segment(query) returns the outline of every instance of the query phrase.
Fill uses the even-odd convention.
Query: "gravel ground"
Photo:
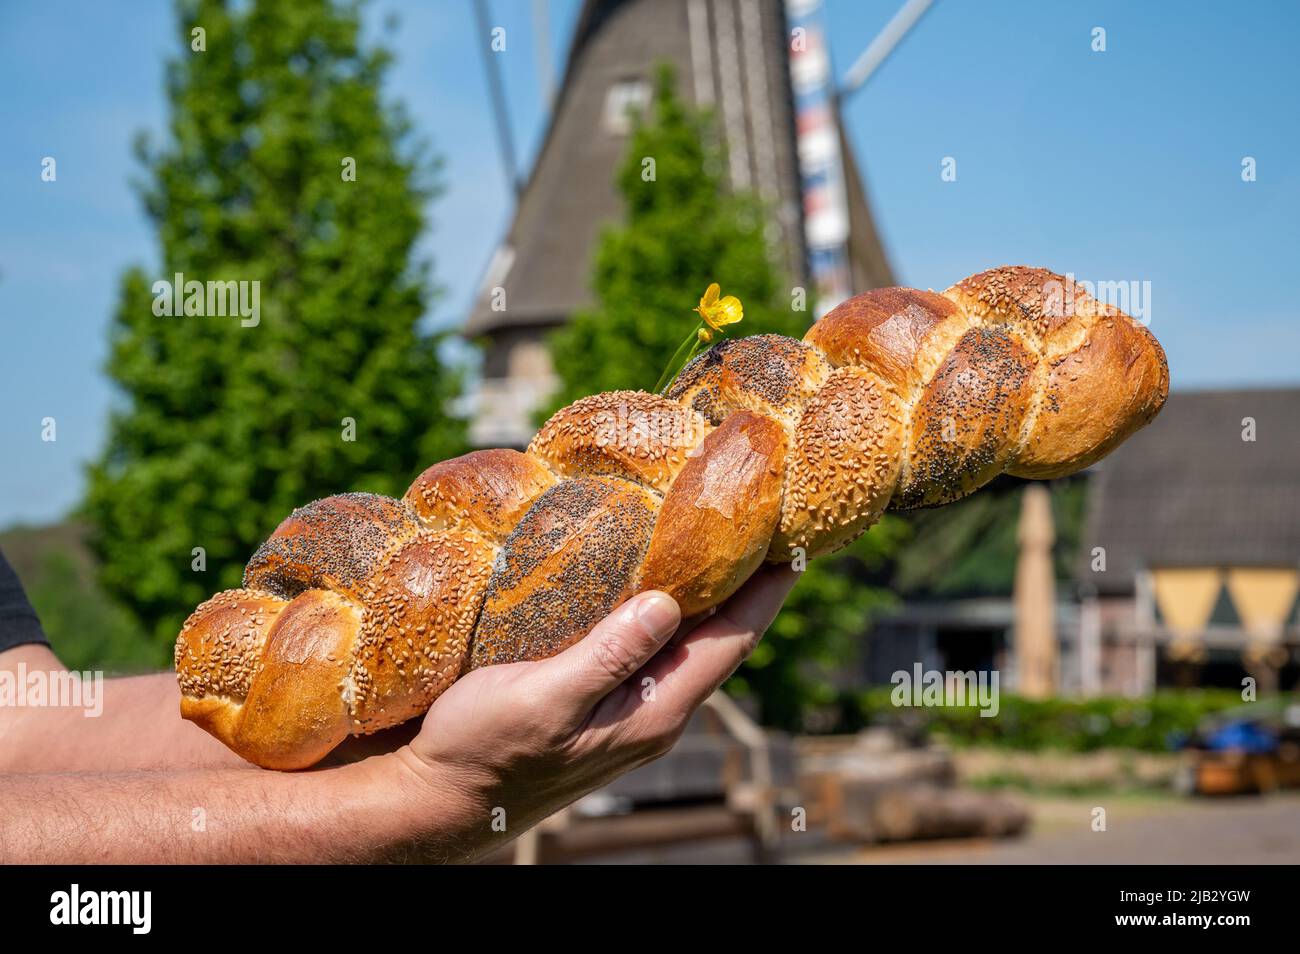
[[[789,860],[808,862],[878,864],[1300,864],[1300,793],[1219,800],[1117,797],[1033,800],[1035,824],[1028,836],[1006,841],[949,841],[841,850],[829,849]],[[1106,832],[1092,832],[1093,809],[1106,808]]]
[[[859,846],[829,842],[818,828],[799,835],[786,835],[781,861],[786,864],[894,864],[1027,865],[1150,864],[1191,865],[1246,864],[1300,864],[1300,791],[1263,797],[1210,799],[1152,795],[1103,795],[1072,797],[1027,797],[1033,812],[1032,829],[1022,837],[1004,840],[970,839]],[[683,844],[589,859],[592,864],[750,864],[755,861],[749,844],[736,838]],[[1098,807],[1106,808],[1106,832],[1092,832],[1093,811]]]

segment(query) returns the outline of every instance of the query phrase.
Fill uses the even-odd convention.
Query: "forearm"
[[[8,863],[319,863],[395,860],[458,860],[481,848],[490,826],[477,799],[422,765],[416,767],[408,749],[350,765],[319,771],[293,774],[245,770],[206,770],[88,775],[0,775],[0,861]]]
[[[248,765],[226,747],[179,715],[179,691],[173,673],[156,674],[103,680],[101,697],[93,707],[56,708],[45,705],[29,705],[0,710],[0,772],[121,772],[138,770],[240,767]],[[43,646],[22,646],[0,655],[0,668],[16,674],[21,663],[27,673],[38,673],[43,677],[65,669],[51,651]]]

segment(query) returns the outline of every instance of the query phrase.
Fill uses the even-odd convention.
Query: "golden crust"
[[[1169,373],[1164,351],[1146,328],[1122,314],[1100,318],[1077,349],[1051,362],[1037,417],[1024,445],[1007,471],[1013,475],[1035,479],[1049,479],[1073,473],[1098,461],[1138,429],[1150,422],[1163,406],[1168,395]]]
[[[1049,270],[1022,266],[1002,266],[972,276],[946,290],[945,295],[976,320],[991,324],[1005,324],[1027,338],[1029,350],[1036,355],[1048,353],[1058,343],[1067,347],[1083,333],[1087,320],[1094,315],[1097,303],[1076,284]]]
[[[710,427],[698,413],[674,400],[640,391],[618,391],[594,395],[580,400],[556,413],[540,430],[529,447],[529,452],[547,463],[560,477],[607,476],[630,480],[663,493],[686,462],[686,455],[700,444]]]
[[[458,677],[468,657],[471,636],[481,606],[497,549],[473,531],[426,532],[394,553],[373,580],[360,601],[365,608],[360,634],[352,654],[350,714],[354,732],[368,733],[397,724],[422,713]]]
[[[428,467],[412,484],[403,498],[427,528],[435,530],[474,528],[498,544],[503,541],[537,498],[557,480],[536,457],[510,449],[489,449],[472,452]]]
[[[969,328],[969,321],[949,299],[932,292],[901,288],[881,288],[855,296],[842,303],[813,325],[803,340],[822,351],[835,367],[854,366],[870,370],[906,400],[929,378],[954,341]]]
[[[739,339],[725,339],[697,357],[685,367],[667,391],[667,397],[697,411],[715,426],[734,410],[748,409],[792,423],[798,416],[804,404],[824,382],[832,368],[819,352],[802,342],[776,335],[760,335]]]
[[[809,558],[841,548],[870,527],[889,503],[897,480],[903,448],[903,407],[895,395],[871,372],[854,366],[838,368],[819,392],[810,400],[800,420],[786,469],[781,519],[767,559],[773,562],[791,562],[799,548]]]
[[[892,507],[906,509],[942,504],[963,497],[1001,472],[1018,447],[1021,426],[1033,402],[1035,360],[1002,326],[973,327],[958,342],[927,387],[911,415],[906,463]]]
[[[254,761],[251,753],[247,753],[240,748],[237,737],[237,730],[244,705],[225,696],[199,696],[181,695],[180,712],[182,718],[192,722],[247,760]]]
[[[685,465],[665,498],[641,568],[637,590],[659,589],[673,596],[685,617],[715,606],[732,594],[761,564],[780,514],[787,437],[783,426],[770,418],[745,410],[735,412],[704,440],[702,450]]]
[[[472,669],[495,663],[523,661],[551,656],[578,640],[615,607],[633,594],[633,585],[653,528],[657,501],[651,493],[630,482],[604,478],[577,477],[558,484],[543,495],[519,523],[498,556],[474,638],[471,657]]]
[[[239,589],[222,592],[200,605],[184,624],[176,645],[175,666],[181,691],[180,714],[243,756],[250,757],[239,748],[236,735],[245,700],[259,671],[271,629],[288,604],[285,600],[263,593]]]
[[[259,548],[246,567],[243,586],[290,598],[309,588],[330,589],[356,595],[394,547],[414,537],[421,527],[410,508],[403,501],[367,493],[347,493],[318,500],[294,511]]]
[[[312,589],[299,594],[278,617],[270,633],[260,669],[246,698],[231,747],[245,758],[267,768],[288,770],[307,767],[320,760],[352,732],[346,699],[351,691],[347,684],[353,648],[361,627],[362,611],[352,600],[328,590]]]
[[[175,647],[174,662],[182,695],[194,699],[210,696],[239,703],[244,700],[260,662],[270,629],[287,604],[286,600],[264,593],[238,589],[219,593],[199,606],[183,625]]]

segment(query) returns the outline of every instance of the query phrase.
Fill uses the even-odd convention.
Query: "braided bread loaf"
[[[867,530],[886,508],[932,507],[965,496],[1003,471],[1028,478],[1062,477],[1101,458],[1159,412],[1168,390],[1164,352],[1145,328],[1113,307],[1102,304],[1045,270],[1006,266],[974,276],[942,293],[895,288],[875,290],[847,301],[816,323],[802,341],[769,335],[723,341],[690,363],[663,396],[634,391],[595,394],[557,412],[525,452],[487,449],[434,465],[419,476],[401,501],[358,492],[325,498],[294,512],[253,555],[241,589],[220,593],[197,608],[179,634],[175,656],[185,716],[252,762],[281,770],[313,765],[349,735],[376,731],[420,715],[463,671],[485,665],[546,657],[574,642],[619,603],[641,589],[664,589],[688,616],[723,602],[762,563],[832,552]]]

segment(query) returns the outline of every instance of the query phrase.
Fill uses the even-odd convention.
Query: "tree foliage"
[[[675,349],[699,319],[691,310],[709,283],[716,282],[744,303],[744,321],[727,329],[734,336],[773,332],[802,338],[812,315],[792,309],[792,290],[773,263],[775,257],[764,236],[765,210],[751,195],[726,193],[720,177],[723,164],[708,114],[690,108],[678,98],[672,73],[665,68],[659,75],[650,109],[637,123],[616,179],[627,209],[624,223],[604,231],[595,258],[593,285],[597,303],[556,332],[551,339],[552,359],[561,383],[551,410],[598,391],[652,388]],[[861,582],[898,547],[902,525],[889,518],[841,554],[810,564],[763,643],[727,687],[734,693],[755,700],[766,723],[796,729],[839,698],[832,671],[853,659],[871,612],[890,602],[889,593]]]
[[[915,511],[902,516],[911,528],[911,543],[897,557],[893,581],[899,592],[908,598],[940,599],[1011,594],[1019,554],[1017,536],[1025,480],[1003,476],[969,497],[937,509]],[[1054,529],[1053,559],[1058,586],[1070,588],[1077,569],[1084,512],[1086,477],[1074,476],[1049,483]]]
[[[599,303],[575,316],[553,335],[551,352],[561,384],[550,411],[591,393],[624,388],[652,389],[669,358],[699,319],[692,310],[710,282],[721,283],[723,294],[739,296],[744,306],[744,322],[728,329],[730,337],[770,332],[799,337],[805,332],[810,313],[791,310],[790,290],[773,267],[771,251],[764,237],[765,211],[751,195],[726,193],[721,185],[722,154],[715,146],[708,115],[688,108],[677,96],[672,71],[664,67],[659,73],[649,115],[637,123],[615,179],[626,208],[624,224],[604,230],[595,256],[593,286]]]
[[[361,46],[359,11],[323,0],[237,3],[195,0],[178,5],[178,52],[167,70],[168,137],[159,149],[142,138],[137,147],[146,176],[138,188],[160,244],[157,272],[132,267],[122,278],[107,369],[121,392],[103,455],[92,467],[85,511],[92,520],[103,585],[136,616],[163,658],[189,608],[215,590],[239,585],[243,562],[295,505],[344,489],[399,494],[421,467],[461,451],[462,425],[442,410],[460,384],[438,359],[439,338],[420,326],[433,293],[428,266],[414,255],[425,204],[436,191],[437,168],[400,109],[381,99],[380,88],[390,57],[381,49]],[[260,322],[247,328],[239,317],[155,315],[155,283],[177,273],[195,281],[259,281]],[[195,548],[203,548],[206,570],[195,570]]]

